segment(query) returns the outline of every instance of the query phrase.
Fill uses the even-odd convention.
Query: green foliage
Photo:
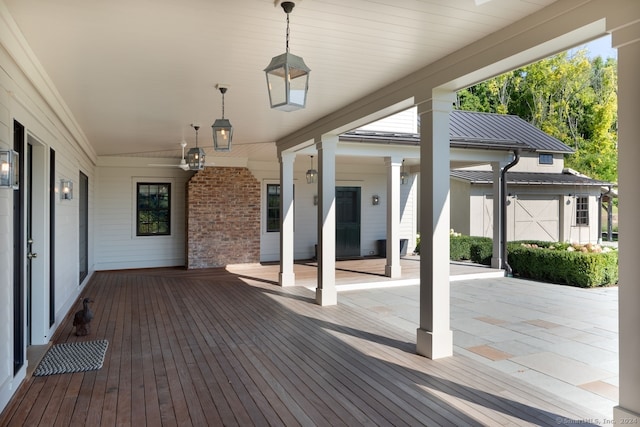
[[[511,242],[508,246],[508,262],[517,276],[553,283],[582,287],[590,287],[612,285],[618,283],[618,252],[614,250],[602,253],[571,251],[566,249],[571,245],[545,242],[547,247],[535,247],[525,246],[517,242]]]
[[[471,260],[479,264],[487,265],[491,265],[491,260],[493,256],[493,243],[492,239],[488,238],[482,238],[478,237],[471,246],[470,251]]]
[[[579,51],[571,57],[564,52],[494,78],[458,92],[457,109],[517,115],[576,150],[575,154],[568,155],[565,165],[593,178],[617,183],[617,64],[615,59],[610,58],[605,61],[599,57],[589,60],[585,51]]]
[[[450,259],[456,261],[471,260],[475,262],[487,265],[490,265],[492,254],[492,239],[484,237],[479,237],[460,235],[450,235]]]

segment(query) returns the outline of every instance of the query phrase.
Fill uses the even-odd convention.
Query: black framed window
[[[580,196],[576,198],[576,225],[581,226],[589,226],[589,198],[586,196]]]
[[[553,165],[553,154],[545,153],[540,153],[539,156],[539,164],[544,165]]]
[[[170,195],[171,191],[171,183],[140,183],[137,183],[137,189],[136,193],[137,199],[136,231],[137,236],[146,236],[171,235],[170,223],[171,199]]]
[[[266,232],[280,232],[280,184],[267,184],[266,207],[267,220],[266,221]]]

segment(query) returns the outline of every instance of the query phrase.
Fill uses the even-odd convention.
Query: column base
[[[446,357],[449,357],[453,355],[453,335],[451,330],[433,332],[418,328],[417,331],[417,353],[433,360]]]
[[[499,257],[493,257],[491,260],[491,268],[496,269],[501,269],[502,267],[502,259]]]
[[[295,273],[286,273],[280,272],[279,275],[279,284],[281,287],[294,286],[295,286]]]
[[[316,303],[321,306],[337,305],[337,293],[336,289],[328,289],[316,288]]]
[[[401,266],[399,265],[386,265],[385,268],[385,275],[386,277],[395,278],[400,278],[402,277],[401,272]]]
[[[621,406],[617,406],[613,408],[614,424],[617,425],[624,425],[622,424],[631,425],[636,425],[640,424],[640,414],[632,412],[621,407]]]

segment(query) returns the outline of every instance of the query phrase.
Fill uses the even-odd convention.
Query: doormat
[[[105,355],[108,345],[108,340],[100,340],[98,341],[92,341],[68,343],[59,344],[55,345],[49,349],[32,375],[36,376],[45,376],[57,374],[82,372],[100,369],[103,364]]]

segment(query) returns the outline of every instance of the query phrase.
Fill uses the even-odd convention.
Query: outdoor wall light
[[[408,181],[409,175],[404,169],[404,158],[403,160],[400,176],[401,181],[401,185],[405,185]]]
[[[233,129],[229,120],[224,118],[224,96],[229,86],[227,85],[218,84],[216,87],[222,95],[222,119],[216,119],[212,126],[214,145],[214,151],[229,152],[231,147]]]
[[[200,170],[204,169],[205,163],[205,157],[206,155],[203,149],[198,147],[198,131],[200,126],[192,124],[190,125],[195,129],[196,135],[196,146],[188,150],[187,157],[187,162],[190,170]]]
[[[318,172],[314,169],[313,164],[313,156],[310,156],[311,160],[311,167],[306,173],[306,179],[308,184],[316,183]]]
[[[73,181],[65,179],[61,179],[60,182],[60,200],[72,200],[73,198]]]
[[[313,200],[313,205],[316,206],[318,205],[318,195],[314,195]]]
[[[18,189],[19,183],[19,156],[17,152],[13,150],[0,150],[0,188],[5,188]]]
[[[372,198],[372,205],[379,205],[380,199],[378,195],[373,195]]]
[[[305,64],[303,58],[289,53],[289,15],[295,6],[294,2],[285,1],[280,4],[287,15],[286,38],[286,52],[273,58],[265,70],[271,108],[288,112],[297,110],[305,107],[308,89],[308,81],[310,69]]]

